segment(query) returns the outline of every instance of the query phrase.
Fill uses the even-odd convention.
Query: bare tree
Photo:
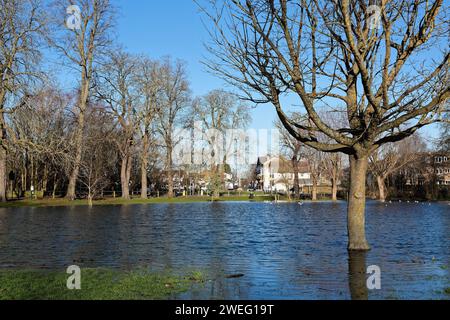
[[[89,205],[92,206],[95,199],[101,197],[105,188],[111,184],[110,178],[118,159],[113,136],[115,135],[115,125],[114,120],[105,110],[100,107],[90,109],[88,114],[85,133],[83,158],[81,163],[79,179],[81,184],[87,189],[87,197]]]
[[[69,151],[71,146],[70,139],[70,122],[67,114],[67,110],[71,100],[70,96],[54,88],[44,87],[35,94],[26,98],[20,106],[18,106],[10,117],[8,135],[12,143],[9,149],[13,154],[13,158],[11,164],[11,168],[16,168],[16,172],[21,174],[21,183],[22,193],[27,190],[29,185],[45,193],[49,184],[49,180],[55,176],[51,175],[53,171],[58,171],[61,166],[69,161],[70,154]]]
[[[208,7],[202,7],[214,26],[210,31],[212,40],[207,46],[213,57],[206,63],[211,70],[242,90],[246,98],[257,103],[271,103],[276,109],[280,119],[286,128],[296,139],[313,148],[326,152],[343,152],[349,156],[351,178],[348,209],[348,250],[370,250],[365,233],[366,179],[370,154],[386,143],[399,141],[411,135],[421,128],[441,119],[440,114],[449,97],[448,74],[449,54],[443,1],[407,0],[383,1],[379,3],[380,17],[378,26],[365,0],[313,1],[210,0]],[[296,97],[309,118],[308,125],[297,123],[288,117],[283,107],[285,96]],[[319,109],[331,106],[347,115],[349,127],[334,128],[319,115]],[[424,52],[431,47],[436,54],[435,59],[429,59]],[[317,133],[322,133],[334,142],[328,143],[319,139]]]
[[[300,199],[300,189],[299,168],[300,162],[302,159],[302,152],[305,147],[306,146],[296,139],[286,130],[281,121],[277,121],[275,124],[281,135],[281,145],[283,152],[291,161],[293,171],[294,175],[294,193],[296,199]]]
[[[327,176],[330,180],[332,185],[332,201],[337,201],[338,190],[339,184],[341,180],[343,172],[343,166],[342,155],[339,153],[328,153],[323,155],[324,157],[323,167]]]
[[[445,152],[450,152],[450,112],[447,111],[444,115],[445,122],[443,122],[441,127],[440,138],[439,138],[437,143],[438,145],[437,149],[438,149]]]
[[[137,89],[135,80],[138,64],[138,60],[129,54],[121,50],[111,52],[107,62],[103,64],[98,73],[96,80],[96,93],[97,97],[106,103],[110,111],[117,121],[121,129],[121,134],[117,137],[116,142],[121,158],[121,175],[122,198],[126,199],[130,199],[130,184],[134,147],[134,141],[139,125],[137,106]]]
[[[66,11],[73,5],[73,1],[67,0],[56,0],[54,7],[54,16],[56,20],[53,27],[57,32],[49,37],[49,42],[65,59],[68,63],[70,68],[75,70],[78,74],[79,78],[79,93],[77,107],[77,124],[76,133],[74,138],[75,146],[74,154],[66,197],[71,200],[76,199],[76,186],[83,154],[83,132],[85,128],[86,118],[86,113],[88,108],[94,74],[94,68],[102,55],[110,45],[110,31],[113,21],[113,16],[114,12],[109,0],[79,0],[80,18],[79,24],[75,23],[71,29],[61,24],[61,17],[66,16]]]
[[[324,172],[327,177],[331,182],[332,188],[332,201],[337,201],[338,190],[339,184],[342,180],[344,165],[344,161],[342,153],[323,153],[323,166]],[[329,108],[324,110],[320,113],[321,117],[334,128],[339,128],[346,127],[349,125],[345,113],[341,112],[334,112],[332,108]],[[328,138],[325,134],[320,134],[321,140],[329,143],[333,143],[332,139]]]
[[[138,112],[140,120],[141,150],[141,199],[148,199],[148,174],[150,167],[149,161],[150,147],[155,144],[155,139],[153,139],[155,120],[156,116],[159,112],[158,99],[160,99],[161,89],[161,83],[159,71],[161,67],[159,63],[144,57],[140,59],[138,66],[135,80],[137,83],[138,89],[141,99]]]
[[[165,58],[161,63],[160,74],[161,84],[161,88],[157,118],[157,130],[162,139],[166,154],[165,165],[167,174],[168,196],[170,198],[174,196],[174,183],[173,168],[174,164],[173,157],[173,152],[176,145],[180,142],[180,138],[177,134],[177,124],[179,124],[183,111],[186,111],[190,100],[190,92],[184,63],[178,61],[174,63],[170,58]]]
[[[7,199],[6,194],[7,169],[6,165],[8,144],[6,115],[11,112],[15,106],[22,103],[30,88],[30,81],[38,75],[35,67],[38,63],[40,57],[39,42],[45,23],[42,2],[33,0],[1,0],[0,3],[0,201],[5,203]]]
[[[425,146],[418,134],[415,135],[397,143],[384,145],[370,156],[370,160],[369,169],[376,179],[378,187],[378,199],[384,203],[388,196],[388,191],[386,187],[386,179],[391,175],[396,173],[403,168],[419,159],[425,150]]]
[[[307,160],[309,171],[311,177],[312,189],[311,191],[312,201],[318,201],[318,189],[322,176],[324,169],[324,153],[313,148],[309,147],[305,147],[302,153],[302,157]]]
[[[203,130],[208,131],[212,133],[206,138],[211,152],[210,157],[211,161],[210,184],[212,187],[213,196],[217,197],[225,184],[223,178],[226,166],[233,155],[234,140],[237,136],[238,129],[245,129],[249,122],[250,116],[248,111],[248,107],[243,104],[235,94],[221,90],[213,90],[203,97],[197,99],[193,104],[193,120],[198,121],[202,124]]]

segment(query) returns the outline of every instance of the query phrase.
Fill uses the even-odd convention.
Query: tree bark
[[[7,190],[7,180],[6,173],[7,169],[6,165],[7,159],[7,152],[5,147],[4,146],[5,140],[2,136],[1,140],[0,151],[0,202],[7,202],[7,194],[6,196]]]
[[[384,202],[386,201],[387,195],[386,189],[385,178],[382,176],[377,176],[377,181],[379,193],[378,196],[379,201]]]
[[[368,157],[364,156],[350,155],[350,188],[348,208],[348,232],[349,240],[348,249],[351,251],[367,251],[371,249],[366,239],[365,228],[365,215],[366,193],[366,178],[368,167]]]
[[[148,152],[149,138],[147,133],[146,133],[143,138],[143,148],[141,158],[141,198],[144,199],[148,199],[148,178],[147,174],[148,166]]]
[[[167,169],[168,189],[168,195],[166,195],[170,198],[173,198],[174,196],[174,189],[173,176],[173,172],[172,168],[173,164],[172,153],[173,151],[171,146],[170,145],[167,149]]]
[[[88,203],[89,207],[93,207],[93,196],[90,188],[89,187],[88,198]]]
[[[333,168],[332,186],[332,201],[337,201],[338,185],[338,181],[337,172],[336,168]]]
[[[6,174],[7,168],[7,151],[6,147],[7,139],[4,108],[5,104],[6,90],[2,89],[0,93],[0,202],[7,202],[7,172]]]
[[[45,198],[46,191],[47,193],[48,177],[48,170],[47,165],[44,165],[44,171],[42,185],[42,191]]]
[[[300,188],[299,173],[297,156],[296,156],[292,159],[292,163],[294,174],[294,191],[295,197],[296,199],[300,199]],[[290,194],[290,189],[289,192]]]
[[[55,175],[52,194],[52,199],[55,199],[56,197],[56,193],[58,182],[58,180],[56,178],[56,173]]]
[[[130,181],[131,165],[131,158],[130,154],[122,157],[121,166],[121,179],[122,197],[125,201],[130,199],[130,194],[129,185]]]
[[[318,186],[317,179],[313,179],[312,194],[312,201],[317,201]]]
[[[66,198],[71,201],[75,200],[76,196],[76,184],[78,179],[81,162],[82,158],[83,150],[83,137],[85,125],[85,104],[87,103],[82,103],[82,106],[80,108],[80,113],[78,117],[78,126],[75,139],[76,148],[75,155],[74,166],[71,174],[69,178],[69,182],[67,191]]]

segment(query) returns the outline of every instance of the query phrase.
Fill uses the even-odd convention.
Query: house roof
[[[265,165],[265,166],[269,166],[273,171],[274,172],[281,174],[285,174],[294,173],[294,170],[292,162],[283,157],[271,157],[273,158],[266,157],[262,157],[261,160],[265,158],[266,160],[267,161],[261,163]],[[298,168],[298,173],[310,173],[308,161],[304,159],[303,159],[299,161]]]

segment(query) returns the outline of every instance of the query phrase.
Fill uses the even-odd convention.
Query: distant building
[[[434,172],[436,176],[437,184],[440,185],[450,186],[450,154],[442,153],[436,153],[432,155],[432,157],[434,161]]]
[[[429,183],[435,184],[441,186],[450,186],[450,154],[445,152],[435,152],[431,153],[423,153],[421,158],[418,162],[417,166],[407,168],[403,171],[408,178],[406,184],[414,186],[423,185]]]
[[[256,167],[256,176],[258,181],[257,185],[257,189],[267,192],[275,192],[286,193],[294,188],[295,182],[295,176],[293,167],[291,162],[281,157],[275,157],[268,156],[259,158]],[[308,163],[306,160],[300,160],[298,167],[298,171],[299,187],[302,188],[312,186],[312,181]]]

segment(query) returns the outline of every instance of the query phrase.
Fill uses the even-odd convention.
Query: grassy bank
[[[157,198],[152,198],[147,200],[139,199],[125,200],[118,198],[110,198],[102,200],[93,201],[94,206],[116,205],[149,204],[192,203],[207,202],[212,202],[212,197],[194,197],[184,197],[172,198],[172,199],[163,197]],[[25,200],[11,201],[4,203],[0,203],[0,208],[17,207],[48,207],[71,206],[88,206],[88,200],[81,200],[69,201],[65,199],[43,199],[41,200]],[[256,196],[254,199],[250,200],[249,196],[245,195],[246,196],[226,196],[215,199],[213,201],[222,202],[228,202],[251,201],[259,202],[268,201],[273,201],[273,196]]]
[[[145,300],[166,299],[175,294],[187,291],[192,285],[203,281],[201,273],[196,272],[183,277],[166,274],[158,274],[143,270],[126,272],[106,269],[83,269],[81,275],[81,290],[69,290],[66,285],[69,275],[63,272],[37,271],[0,271],[0,300]]]

